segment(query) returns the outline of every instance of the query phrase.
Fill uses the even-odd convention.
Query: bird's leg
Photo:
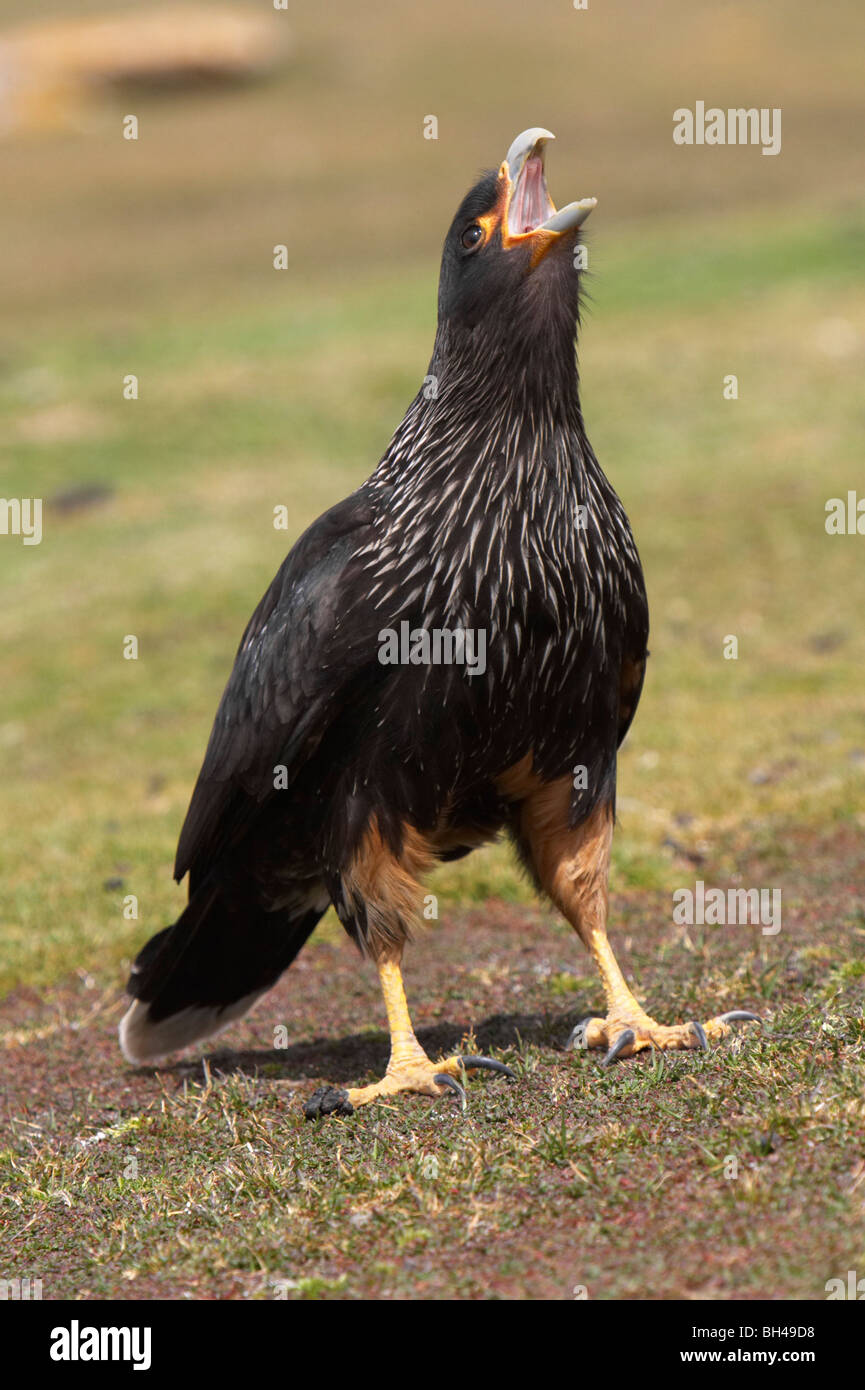
[[[407,1003],[399,960],[387,959],[379,962],[378,969],[387,1016],[390,1036],[390,1057],[384,1077],[376,1084],[349,1090],[348,1098],[353,1107],[364,1105],[377,1098],[407,1090],[437,1096],[442,1094],[448,1082],[441,1084],[434,1078],[437,1070],[449,1078],[459,1075],[458,1059],[452,1059],[437,1069],[430,1060],[415,1035]]]
[[[542,885],[589,949],[601,975],[606,998],[606,1016],[585,1018],[573,1031],[568,1046],[606,1049],[604,1064],[648,1048],[668,1049],[707,1048],[709,1039],[718,1039],[729,1033],[731,1021],[757,1019],[755,1015],[735,1010],[704,1023],[692,1022],[670,1026],[659,1024],[642,1008],[624,978],[607,937],[608,881],[613,825],[612,809],[608,804],[598,808],[574,830],[567,828],[567,811],[570,803],[571,781],[566,778],[539,788],[522,806],[521,830]]]
[[[391,1046],[390,1059],[383,1079],[372,1085],[349,1089],[319,1088],[304,1108],[307,1119],[330,1113],[350,1114],[359,1106],[406,1090],[439,1097],[448,1089],[456,1091],[461,1107],[465,1107],[465,1092],[460,1080],[468,1068],[483,1068],[514,1076],[507,1066],[490,1058],[456,1055],[433,1063],[416,1038],[409,1013],[400,968],[403,944],[417,918],[422,892],[419,879],[435,858],[430,844],[412,827],[404,825],[400,852],[394,851],[373,820],[352,859],[334,886],[334,901],[341,918],[352,934],[360,934],[377,963],[387,1015]]]
[[[407,1091],[439,1097],[449,1088],[457,1093],[461,1108],[465,1108],[465,1092],[460,1080],[467,1069],[478,1068],[498,1071],[512,1078],[514,1073],[502,1063],[485,1057],[455,1055],[434,1063],[429,1058],[415,1036],[403,985],[399,955],[391,955],[379,962],[378,967],[390,1033],[390,1057],[384,1077],[376,1084],[345,1090],[325,1087],[317,1089],[305,1107],[305,1117],[312,1119],[330,1113],[349,1115],[357,1108],[379,1099]]]

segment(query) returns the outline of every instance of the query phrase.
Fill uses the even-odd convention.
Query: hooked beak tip
[[[543,148],[548,141],[556,139],[553,133],[543,128],[536,127],[527,129],[515,138],[510,147],[505,159],[508,169],[509,177],[512,184],[516,182],[523,167],[529,157],[536,153],[543,157]]]

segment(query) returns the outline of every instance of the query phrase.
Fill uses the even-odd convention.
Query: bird
[[[581,1020],[566,1046],[603,1049],[605,1066],[647,1049],[703,1049],[755,1014],[736,1009],[704,1023],[660,1024],[639,1005],[619,966],[607,936],[608,884],[616,799],[617,755],[641,697],[648,655],[648,602],[640,558],[625,510],[592,451],[583,420],[576,346],[585,260],[581,229],[598,200],[584,197],[557,210],[548,193],[544,161],[551,131],[535,126],[518,134],[500,165],[483,173],[461,202],[443,243],[435,340],[427,374],[373,473],[357,490],[324,513],[298,538],[245,628],[215,720],[178,843],[174,878],[189,876],[187,905],[176,922],[149,939],[133,963],[119,1042],[128,1062],[145,1065],[215,1035],[241,1016],[286,972],[331,904],[350,938],[378,971],[390,1035],[390,1060],[380,1081],[355,1087],[319,1086],[304,1104],[307,1119],[350,1115],[364,1105],[401,1094],[456,1095],[464,1107],[469,1072],[515,1073],[500,1059],[458,1053],[432,1060],[415,1036],[401,972],[404,949],[421,923],[424,878],[435,864],[460,858],[505,833],[537,889],[574,928],[601,973],[607,1011]]]

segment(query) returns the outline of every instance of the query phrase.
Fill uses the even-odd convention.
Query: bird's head
[[[462,202],[445,240],[439,288],[439,334],[452,350],[479,340],[498,355],[534,354],[540,343],[562,340],[573,343],[579,307],[579,259],[575,254],[580,228],[596,204],[594,197],[571,203],[557,211],[547,191],[544,169],[544,146],[555,137],[547,130],[532,127],[516,137],[500,167],[483,175]]]

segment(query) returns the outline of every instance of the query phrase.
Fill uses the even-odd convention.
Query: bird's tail
[[[127,1060],[135,1064],[150,1063],[191,1044],[214,1035],[247,1012],[254,1002],[271,988],[300,951],[327,907],[327,893],[318,884],[295,910],[266,911],[247,896],[237,895],[210,880],[197,888],[177,922],[149,939],[135,960],[127,987],[134,1000],[119,1027],[120,1046]]]

